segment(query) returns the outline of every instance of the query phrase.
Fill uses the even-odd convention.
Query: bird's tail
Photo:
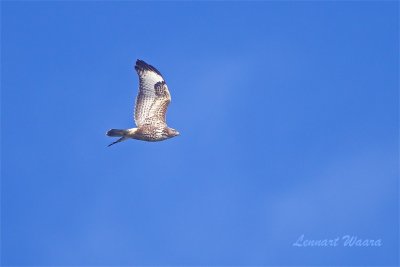
[[[126,130],[116,129],[113,129],[109,130],[106,134],[107,136],[114,137],[121,137],[125,135],[126,133],[127,135],[127,131]]]
[[[108,145],[109,146],[113,145],[120,142],[127,140],[128,138],[124,136],[129,132],[127,130],[115,129],[110,129],[106,134],[107,136],[114,137],[121,137],[116,141]]]

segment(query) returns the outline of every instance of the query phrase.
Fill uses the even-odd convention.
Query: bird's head
[[[167,128],[167,136],[170,138],[180,135],[180,133],[176,130],[172,128]]]

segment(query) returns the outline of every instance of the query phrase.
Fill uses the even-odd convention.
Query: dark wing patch
[[[157,96],[165,96],[165,81],[160,81],[162,82],[157,82],[154,86],[155,92]]]

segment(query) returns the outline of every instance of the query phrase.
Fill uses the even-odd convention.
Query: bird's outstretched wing
[[[166,114],[167,108],[171,100],[170,94],[167,86],[160,72],[154,67],[141,60],[137,60],[135,67],[139,77],[139,91],[136,99],[134,116],[135,122],[138,127],[145,124],[153,124],[158,123],[166,124]]]

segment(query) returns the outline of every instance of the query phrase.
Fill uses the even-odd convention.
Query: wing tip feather
[[[138,71],[144,70],[151,71],[156,73],[162,77],[162,74],[153,66],[140,59],[137,59],[135,67],[135,70]]]

